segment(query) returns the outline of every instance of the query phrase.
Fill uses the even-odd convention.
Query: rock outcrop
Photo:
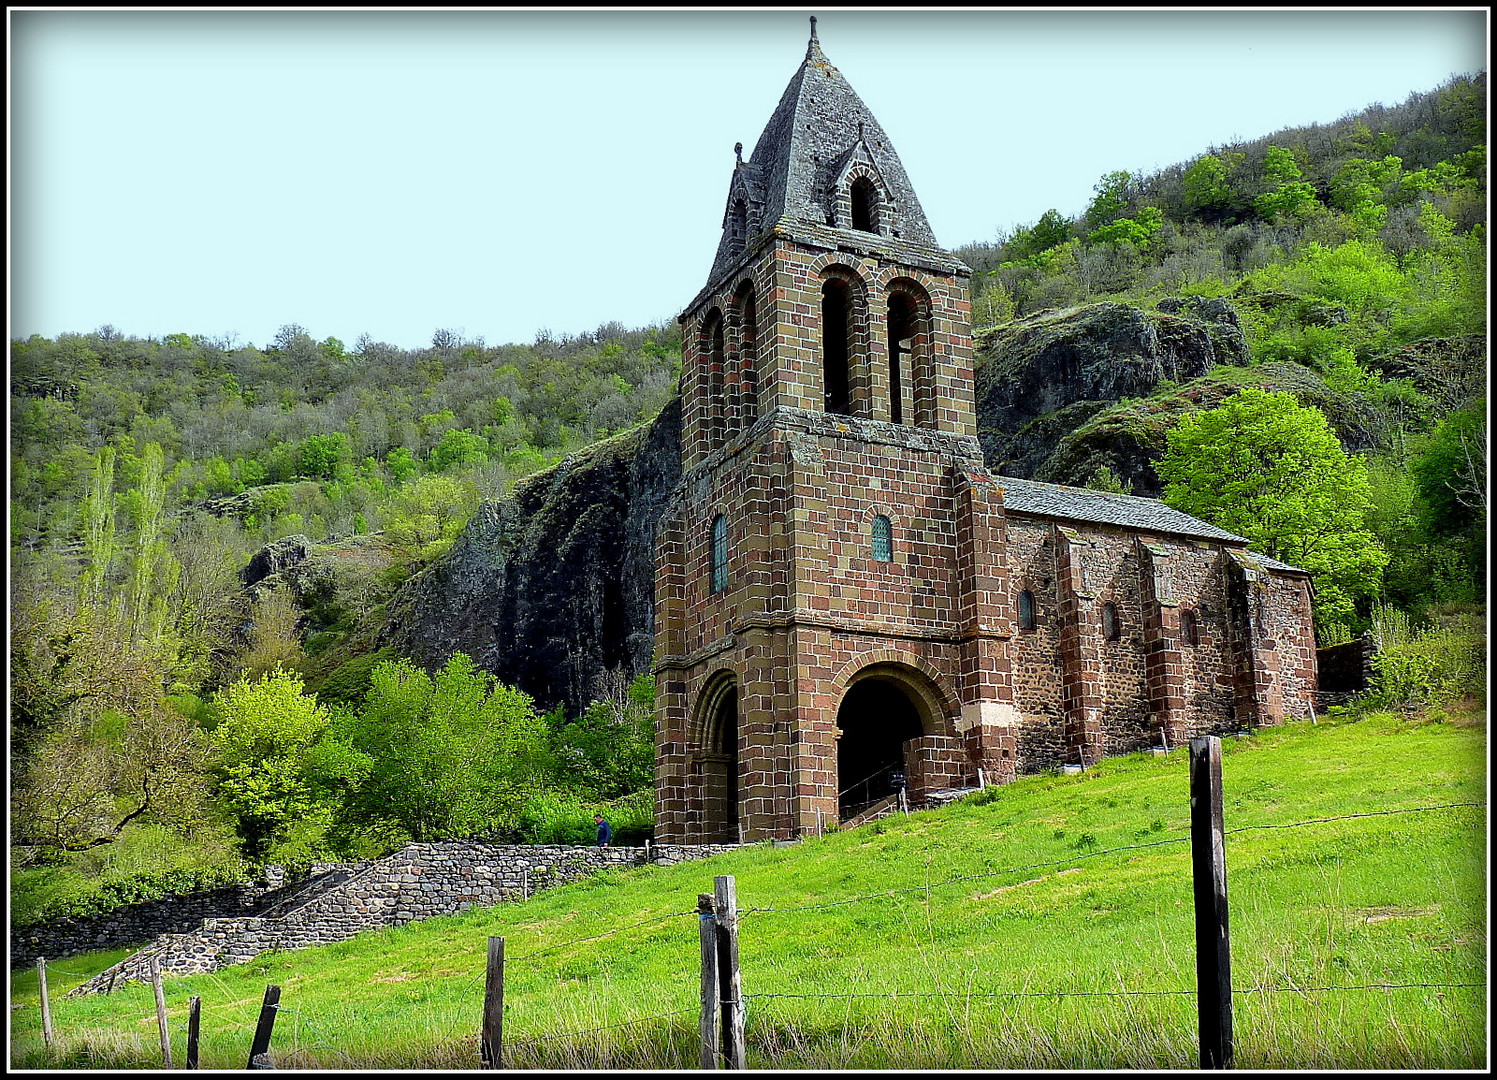
[[[1164,380],[1180,383],[1195,379],[1217,365],[1246,363],[1248,349],[1234,309],[1225,300],[1165,299],[1153,313],[1115,302],[1034,314],[997,329],[987,336],[979,353],[976,375],[978,435],[989,467],[1004,475],[1034,479],[1065,437],[1113,402],[1150,395]]]
[[[498,678],[531,694],[545,708],[560,702],[575,714],[602,690],[610,671],[630,677],[649,671],[653,649],[654,529],[680,476],[680,401],[675,399],[650,423],[598,444],[523,482],[510,498],[483,506],[446,554],[408,582],[389,606],[389,621],[379,640],[424,665],[435,666],[460,650]]]

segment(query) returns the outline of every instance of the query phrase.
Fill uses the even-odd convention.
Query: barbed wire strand
[[[514,1043],[525,1045],[568,1038],[625,1027],[697,1012],[693,1007],[667,1013],[625,1021],[613,1024],[554,1035],[522,1037],[513,1040]],[[507,1044],[511,1041],[506,1039]]]
[[[1298,822],[1274,824],[1246,825],[1224,830],[1223,836],[1255,830],[1299,827],[1307,825],[1363,818],[1448,809],[1487,806],[1486,802],[1466,802],[1428,806],[1374,811],[1303,820]]]

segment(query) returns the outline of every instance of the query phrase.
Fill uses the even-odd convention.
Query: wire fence
[[[1172,989],[1010,989],[969,986],[958,991],[894,987],[835,993],[796,991],[742,992],[736,1000],[741,1005],[774,1001],[975,1001],[1158,998],[1196,998],[1199,987]],[[1098,849],[981,872],[948,876],[936,881],[810,903],[746,906],[733,913],[739,919],[801,914],[868,903],[879,903],[956,886],[1060,867],[1078,868],[1085,862],[1109,856],[1175,847],[1192,842],[1190,835]],[[1486,982],[1454,981],[1373,981],[1328,985],[1232,986],[1231,995],[1307,994],[1482,989]],[[699,1014],[699,1002],[686,1007],[558,1033],[513,1035],[506,1041],[512,1052],[567,1041],[580,1045],[600,1034]],[[277,1003],[269,1007],[294,1018],[292,1056],[313,1052],[330,1057],[353,1069],[361,1063],[338,1046],[339,1039],[325,1028],[325,1022],[294,1007]],[[1486,807],[1482,800],[1332,815],[1287,822],[1244,825],[1222,830],[1223,837],[1236,837],[1259,831],[1308,827],[1362,819]],[[605,930],[543,945],[506,959],[513,964],[680,919],[705,916],[699,911],[679,911],[628,922]],[[254,1026],[237,1007],[204,1007],[203,1012],[224,1028],[247,1029]],[[446,1033],[449,1038],[472,1037],[471,1021],[456,1016]],[[476,990],[487,974],[480,972],[462,983],[460,991]],[[49,970],[84,980],[91,974],[48,965]],[[227,994],[229,986],[214,977]]]

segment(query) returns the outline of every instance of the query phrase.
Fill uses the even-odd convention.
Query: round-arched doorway
[[[720,676],[709,685],[701,700],[701,747],[696,756],[699,799],[697,824],[701,843],[739,843],[738,738],[738,686],[731,676]]]
[[[870,805],[898,792],[896,781],[906,771],[905,744],[928,733],[930,727],[929,706],[911,686],[908,677],[886,668],[873,668],[850,684],[837,712],[838,814],[844,821]]]

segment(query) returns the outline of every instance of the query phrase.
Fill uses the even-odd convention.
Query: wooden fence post
[[[1199,736],[1190,741],[1190,776],[1192,863],[1196,937],[1199,1032],[1202,1068],[1231,1068],[1233,1055],[1232,1004],[1227,894],[1224,843],[1220,738]]]
[[[736,884],[733,876],[716,876],[715,881],[715,895],[718,978],[718,988],[722,1003],[721,1026],[722,1035],[720,1048],[727,1069],[745,1070],[745,1018],[742,998],[737,935]]]
[[[504,982],[504,937],[491,935],[488,940],[488,952],[481,1046],[482,1067],[486,1069],[502,1069],[502,1041]]]
[[[163,1060],[163,1068],[172,1069],[169,1025],[168,1024],[163,984],[159,958],[153,958],[151,962],[151,979],[154,995],[159,1037]]]
[[[717,1069],[719,992],[717,988],[718,976],[716,915],[713,895],[699,893],[698,904],[701,955],[700,976],[701,1002],[700,1031],[701,1048],[699,1063],[703,1070]]]
[[[199,1046],[201,999],[197,994],[189,998],[185,1069],[194,1070],[199,1069]]]
[[[36,963],[38,978],[44,1045],[48,1047],[52,1046],[54,1041],[46,977],[46,958],[38,958]]]
[[[267,985],[251,1049],[247,1068],[254,1069],[273,1068],[267,1057],[276,1016],[281,987],[274,985]]]

